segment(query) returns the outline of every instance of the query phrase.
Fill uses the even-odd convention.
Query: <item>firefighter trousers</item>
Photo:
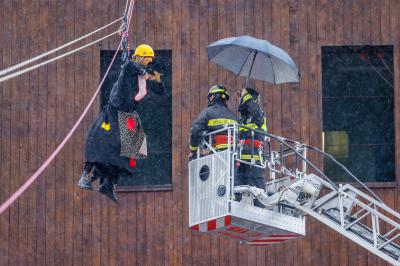
[[[264,169],[249,165],[242,163],[241,163],[237,170],[235,178],[235,186],[243,185],[247,185],[256,187],[265,190],[265,186]],[[260,207],[262,208],[265,206],[260,203],[258,199],[254,199],[254,206]],[[235,196],[236,200],[240,201],[242,197],[241,193],[236,193]]]

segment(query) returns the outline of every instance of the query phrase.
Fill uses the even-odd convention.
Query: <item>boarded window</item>
[[[147,139],[148,151],[148,157],[143,160],[138,160],[134,174],[127,176],[120,174],[119,187],[134,189],[136,188],[143,189],[154,187],[162,188],[170,186],[172,182],[172,84],[172,54],[171,50],[156,51],[156,64],[153,69],[163,74],[162,80],[165,86],[165,93],[161,96],[154,93],[150,89],[144,103],[139,105],[137,111],[139,113]],[[120,53],[116,59],[101,89],[101,107],[107,104],[112,86],[117,79],[121,69]],[[103,77],[115,51],[102,50],[100,55],[101,59],[101,77]],[[148,86],[160,86],[154,82],[148,82]]]
[[[322,84],[324,147],[325,151],[332,154],[336,159],[347,167],[352,173],[365,182],[395,181],[394,129],[393,74],[393,46],[331,46],[322,48]],[[329,177],[336,181],[352,181],[343,171],[329,160],[325,158],[324,163],[325,171]]]

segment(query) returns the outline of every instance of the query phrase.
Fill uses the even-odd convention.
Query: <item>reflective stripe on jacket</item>
[[[191,129],[190,136],[189,147],[192,151],[196,150],[202,139],[203,134],[223,128],[225,125],[236,124],[237,120],[236,115],[230,111],[225,103],[220,101],[218,101],[204,109],[199,115],[197,119],[193,123]],[[218,134],[227,134],[222,132]]]

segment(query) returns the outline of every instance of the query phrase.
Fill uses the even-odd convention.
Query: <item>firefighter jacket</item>
[[[241,98],[238,109],[240,113],[240,118],[239,123],[244,126],[263,131],[267,132],[267,128],[266,119],[264,113],[254,99],[250,94],[247,94]],[[251,137],[249,130],[244,128],[239,128],[239,139],[247,139]],[[256,139],[263,140],[264,137],[260,134],[255,134]]]
[[[239,122],[240,124],[250,128],[255,129],[266,132],[267,128],[266,119],[264,114],[260,107],[255,101],[251,94],[247,94],[241,98],[239,105],[238,110],[241,114]],[[257,161],[262,160],[262,154],[264,135],[255,132],[254,136],[254,140],[253,147],[251,145],[251,130],[244,128],[239,128],[239,138],[242,143],[242,147],[240,153],[240,158],[244,160],[249,160],[253,158]],[[253,157],[250,155],[253,154]]]
[[[193,123],[191,128],[190,137],[190,151],[197,151],[198,146],[201,142],[203,134],[217,130],[223,128],[223,126],[231,124],[236,124],[237,120],[236,115],[229,110],[225,102],[220,101],[216,101],[203,110],[198,117]],[[226,134],[226,132],[221,132],[221,135]],[[217,149],[224,147],[216,147]]]

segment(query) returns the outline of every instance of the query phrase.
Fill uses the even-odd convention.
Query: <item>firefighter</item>
[[[258,103],[259,103],[260,95],[254,88],[246,88],[241,90],[240,97],[240,102],[238,108],[240,115],[239,124],[254,129],[266,132],[267,130],[266,118]],[[254,132],[254,141],[252,141],[252,131],[246,128],[239,128],[239,138],[241,146],[239,154],[241,160],[258,165],[260,165],[263,161],[263,144],[265,137],[264,135],[256,132]],[[265,190],[264,169],[258,167],[240,162],[235,179],[235,186],[244,185],[254,186]],[[258,207],[264,207],[256,198],[254,201],[254,205]],[[239,202],[241,199],[241,194],[234,195]]]
[[[108,102],[92,125],[85,142],[84,155],[86,161],[83,172],[78,184],[81,189],[92,189],[92,182],[100,177],[99,192],[105,195],[116,203],[118,201],[114,190],[119,178],[118,174],[122,171],[132,171],[136,164],[136,159],[143,159],[147,157],[146,137],[142,128],[139,116],[136,111],[138,105],[143,101],[144,97],[147,93],[146,80],[155,80],[160,82],[160,76],[156,71],[150,74],[146,71],[146,67],[153,59],[155,55],[153,49],[149,45],[143,44],[137,47],[131,59],[124,63],[118,78],[112,88]]]
[[[215,85],[210,88],[207,98],[208,100],[208,106],[200,113],[198,117],[193,123],[191,129],[189,147],[190,149],[189,160],[194,159],[197,152],[198,146],[201,142],[203,134],[217,130],[222,128],[223,126],[237,123],[236,115],[228,109],[227,102],[229,99],[229,94],[226,88],[222,85]],[[213,143],[216,150],[222,150],[227,148],[227,132],[222,132],[215,136]]]

